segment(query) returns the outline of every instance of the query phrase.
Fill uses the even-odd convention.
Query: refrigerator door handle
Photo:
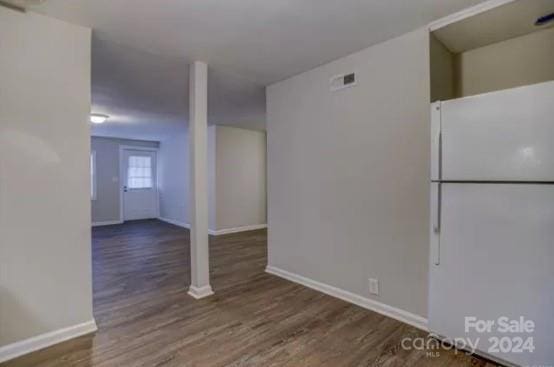
[[[442,184],[438,182],[436,204],[437,206],[435,212],[434,224],[433,229],[436,234],[440,234],[441,230],[441,213],[442,191]]]
[[[432,210],[431,208],[432,216],[432,236],[431,240],[432,250],[431,248],[432,263],[437,266],[440,265],[440,244],[441,222],[442,193],[442,183],[434,183],[432,193],[433,196],[432,201]]]
[[[442,177],[442,142],[441,121],[442,117],[441,106],[441,102],[437,102],[432,104],[431,117],[431,180],[434,181],[440,180]]]

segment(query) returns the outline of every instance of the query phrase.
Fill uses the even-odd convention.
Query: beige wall
[[[210,191],[212,197],[211,201],[210,230],[219,230],[266,224],[266,132],[222,126],[212,126],[210,130],[210,150],[214,150],[212,154],[212,175],[211,183],[212,187]]]
[[[466,52],[456,56],[457,81],[456,96],[465,96],[552,80],[554,80],[554,28],[545,30]]]
[[[90,142],[88,117],[90,112],[90,30],[31,13],[23,14],[0,7],[0,347],[42,334],[92,321],[91,240],[91,215],[89,162]]]
[[[266,141],[265,132],[222,126],[210,125],[208,129],[208,183],[209,229],[213,232],[241,227],[266,224]],[[189,224],[189,185],[188,138],[186,132],[161,141],[159,155],[160,216],[177,224],[185,226]]]
[[[208,152],[207,156],[208,162],[208,203],[209,229],[213,230],[217,230],[217,220],[216,197],[217,190],[216,179],[216,135],[218,127],[216,125],[212,125],[208,127]]]
[[[92,223],[112,222],[116,222],[120,220],[120,196],[121,194],[119,178],[120,172],[119,168],[120,164],[119,157],[120,146],[129,146],[155,148],[159,147],[159,142],[142,141],[97,137],[92,137],[91,142],[91,149],[95,152],[96,158],[96,179],[97,191],[96,200],[92,201]]]
[[[430,39],[430,63],[431,97],[431,101],[447,100],[455,97],[455,57],[436,37],[431,34]]]
[[[429,105],[430,101],[429,48],[429,34],[425,28],[383,43],[268,87],[268,117],[269,265],[294,273],[421,316],[427,315],[429,237],[428,232],[429,204]],[[333,93],[328,89],[331,76],[357,71],[358,86]],[[381,290],[380,296],[369,296],[368,278],[379,278]]]
[[[184,127],[182,132],[176,134],[161,141],[158,156],[158,173],[160,212],[160,217],[184,226],[189,225],[189,205],[190,201],[189,184],[189,157],[188,134]]]

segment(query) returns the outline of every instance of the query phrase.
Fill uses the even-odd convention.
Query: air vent
[[[3,6],[13,9],[21,11],[26,11],[29,6],[33,6],[38,5],[44,2],[46,0],[0,0],[0,5]]]
[[[330,90],[334,92],[335,91],[341,90],[347,88],[355,86],[357,84],[356,73],[347,73],[349,74],[344,74],[338,75],[330,79]]]
[[[543,26],[550,23],[554,22],[554,13],[550,13],[550,14],[543,16],[537,19],[535,23],[536,26]]]

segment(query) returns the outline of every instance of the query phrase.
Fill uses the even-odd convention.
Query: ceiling
[[[189,61],[194,60],[205,61],[214,68],[233,72],[265,85],[281,80],[375,44],[423,26],[432,21],[483,1],[477,0],[265,0],[48,0],[34,10],[94,28],[100,37],[157,54],[182,57]]]
[[[537,18],[545,15],[554,12],[554,0],[518,0],[477,15],[449,25],[434,32],[434,34],[451,52],[458,53],[481,47],[552,27],[554,23],[538,27],[534,25]]]
[[[94,113],[108,114],[110,118],[105,124],[92,126],[94,135],[146,140],[162,140],[187,127],[188,115],[188,86],[189,74],[187,61],[181,58],[157,55],[93,36],[92,47],[92,108]],[[265,88],[242,77],[210,68],[209,73],[208,97],[209,113],[208,119],[210,124],[229,125],[244,128],[261,130],[265,129]]]
[[[188,63],[195,60],[206,61],[210,67],[210,123],[223,124],[260,129],[265,129],[265,105],[264,86],[287,78],[349,54],[423,26],[440,18],[485,0],[277,0],[270,1],[248,0],[48,0],[31,10],[94,29],[93,60],[93,111],[113,116],[105,126],[94,128],[94,134],[124,137],[144,138],[172,134],[173,128],[186,125],[188,98]]]

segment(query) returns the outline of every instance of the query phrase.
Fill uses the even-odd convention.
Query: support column
[[[209,268],[208,215],[207,148],[208,143],[207,128],[207,97],[208,67],[206,63],[200,62],[195,62],[190,66],[189,105],[190,115],[189,124],[190,168],[190,185],[191,191],[190,195],[191,205],[190,215],[191,229],[191,283],[188,294],[197,299],[207,297],[214,294],[210,285]]]

